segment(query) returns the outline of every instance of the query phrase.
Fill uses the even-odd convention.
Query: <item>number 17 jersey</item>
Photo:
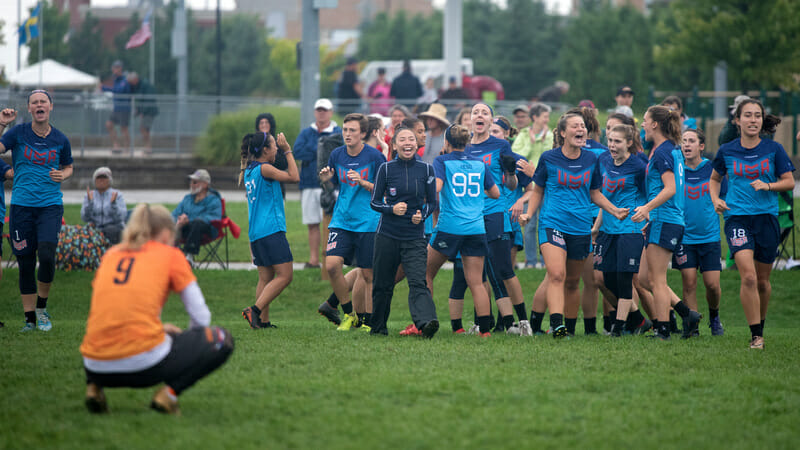
[[[437,229],[446,233],[458,235],[472,235],[485,233],[483,213],[484,205],[483,191],[493,188],[496,184],[492,176],[487,173],[487,166],[480,160],[459,151],[455,151],[438,157],[433,162],[434,173],[437,179],[443,180],[443,187],[439,194],[439,203],[440,212]]]

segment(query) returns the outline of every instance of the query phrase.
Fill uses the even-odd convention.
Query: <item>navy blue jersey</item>
[[[488,167],[488,171],[492,176],[495,184],[499,186],[501,193],[500,199],[492,199],[485,196],[484,214],[489,215],[495,213],[504,212],[504,231],[507,232],[511,231],[509,216],[506,210],[504,197],[503,172],[501,164],[501,156],[505,155],[514,157],[516,155],[512,151],[508,141],[490,136],[488,139],[478,144],[469,144],[464,151],[464,153],[484,162]]]
[[[685,187],[684,191],[685,201],[684,217],[686,222],[682,242],[684,244],[696,244],[720,242],[720,229],[719,216],[715,211],[710,195],[709,182],[712,171],[712,166],[710,161],[704,158],[696,169],[685,167]]]
[[[578,159],[570,159],[564,156],[560,147],[544,152],[540,158],[532,180],[545,191],[540,214],[540,229],[551,228],[567,234],[583,235],[591,233],[592,219],[592,204],[589,191],[601,188],[602,178],[599,171],[596,154],[582,148]]]
[[[24,123],[15,126],[5,133],[0,140],[6,148],[12,152],[12,164],[15,171],[11,204],[20,206],[39,207],[62,204],[62,195],[59,183],[52,180],[49,174],[51,170],[55,170],[73,163],[70,143],[65,135],[53,126],[47,137],[42,138],[32,131],[32,123]]]
[[[646,164],[639,158],[632,154],[621,165],[617,166],[610,153],[606,152],[599,157],[599,166],[603,178],[602,185],[602,191],[611,203],[620,208],[629,208],[631,214],[622,221],[610,214],[603,214],[600,231],[609,234],[627,234],[640,232],[645,222],[636,223],[631,220],[635,208],[646,203],[646,193],[645,180]]]
[[[675,180],[676,194],[661,205],[650,212],[650,220],[679,225],[685,225],[683,214],[684,206],[684,198],[682,194],[684,187],[684,160],[682,152],[671,142],[667,140],[653,150],[647,168],[647,198],[648,202],[652,200],[665,188],[661,177],[663,173],[672,172]]]
[[[725,200],[730,210],[730,216],[767,214],[778,215],[778,192],[764,190],[758,192],[749,184],[758,179],[766,183],[775,183],[783,173],[795,171],[794,167],[780,143],[767,139],[762,139],[757,146],[751,149],[746,149],[741,146],[740,137],[730,142],[725,144],[720,147],[713,162],[713,169],[723,176],[727,174],[729,178],[728,192]]]
[[[371,207],[382,214],[376,232],[400,240],[410,240],[423,238],[425,231],[425,223],[413,224],[412,219],[418,209],[424,221],[430,216],[436,207],[436,185],[433,167],[417,158],[408,161],[397,158],[381,165],[378,171],[372,195]],[[404,201],[407,205],[407,211],[402,217],[393,213],[393,206]]]
[[[2,224],[4,220],[6,211],[5,200],[5,191],[3,187],[5,180],[5,176],[8,171],[13,168],[2,160],[0,160],[0,224]]]
[[[439,194],[439,206],[440,212],[438,220],[437,229],[446,233],[458,235],[472,235],[485,233],[484,220],[484,191],[496,185],[493,177],[488,174],[488,166],[481,161],[468,155],[464,152],[455,151],[447,154],[438,156],[434,161],[433,165],[436,178],[443,181],[443,186]]]
[[[328,162],[328,167],[333,168],[335,172],[331,181],[339,186],[339,194],[336,201],[329,228],[336,228],[356,232],[376,232],[380,214],[370,207],[371,193],[356,182],[348,180],[347,173],[350,169],[358,172],[363,180],[374,183],[378,168],[386,161],[382,153],[373,147],[365,144],[357,156],[350,156],[347,152],[347,146],[338,147],[332,152]]]
[[[244,177],[248,207],[248,217],[249,225],[248,236],[251,242],[281,231],[286,232],[286,224],[283,199],[280,185],[278,181],[264,177],[261,173],[261,168],[264,162],[251,162],[246,169]]]
[[[608,147],[594,140],[590,139],[586,139],[586,143],[584,149],[588,150],[592,152],[597,156],[599,161],[600,156],[608,151]],[[592,217],[597,217],[599,211],[599,207],[593,204],[592,206],[591,213]]]

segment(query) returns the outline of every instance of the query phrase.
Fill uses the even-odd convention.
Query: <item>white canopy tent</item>
[[[98,78],[57,62],[51,59],[45,59],[43,62],[32,65],[24,69],[9,77],[10,85],[23,88],[77,89],[92,88],[96,87],[99,81]]]

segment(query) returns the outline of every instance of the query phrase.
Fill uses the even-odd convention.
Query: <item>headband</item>
[[[38,93],[42,93],[46,95],[51,103],[52,103],[52,98],[49,92],[45,90],[41,89],[36,89],[34,90],[33,90],[29,93],[27,99],[29,103],[30,99],[30,98],[33,94]]]
[[[494,112],[492,107],[488,104],[484,102],[477,102],[473,107],[477,105],[484,105],[488,107],[492,116],[494,116]]]
[[[451,124],[446,130],[444,135],[445,139],[452,147],[456,148],[460,143],[456,141],[454,137],[452,135],[451,131],[456,124]]]
[[[495,118],[493,122],[495,124],[499,126],[505,130],[505,131],[509,131],[510,130],[510,126],[505,122],[499,118]]]

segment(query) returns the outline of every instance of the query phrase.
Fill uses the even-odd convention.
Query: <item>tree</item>
[[[69,29],[69,13],[59,13],[59,8],[53,3],[47,2],[43,2],[43,7],[40,13],[40,37],[33,38],[25,44],[30,48],[27,60],[29,65],[31,65],[39,62],[39,40],[43,38],[42,45],[43,59],[51,59],[63,63],[69,62],[70,54],[69,47],[64,43]],[[30,8],[28,18],[32,12],[34,8]]]
[[[98,39],[102,32],[99,23],[99,19],[88,12],[85,18],[79,29],[71,33],[68,44],[69,56],[67,63],[79,70],[89,73],[99,77],[106,71],[108,71],[111,63],[111,55],[108,49],[103,44],[101,39]]]
[[[674,32],[667,34],[665,45],[656,48],[656,56],[679,70],[694,66],[709,73],[719,61],[727,61],[729,78],[745,87],[775,86],[780,85],[797,89],[798,83],[795,74],[800,73],[800,46],[797,38],[800,34],[800,23],[797,19],[800,8],[800,0],[776,0],[768,2],[755,2],[743,0],[676,0],[669,6],[674,16]]]
[[[438,59],[442,57],[442,13],[437,11],[427,16],[419,14],[409,18],[405,11],[401,10],[391,16],[384,12],[378,14],[372,19],[362,23],[357,54],[361,60],[391,60],[414,59]]]
[[[297,64],[296,41],[287,39],[269,39],[269,45],[271,49],[268,66],[274,68],[279,75],[280,85],[277,91],[281,96],[296,97],[300,95],[300,71]],[[340,47],[332,49],[324,45],[320,46],[320,93],[322,97],[334,97],[334,84],[338,79],[345,62],[344,51],[348,43],[344,43]]]

